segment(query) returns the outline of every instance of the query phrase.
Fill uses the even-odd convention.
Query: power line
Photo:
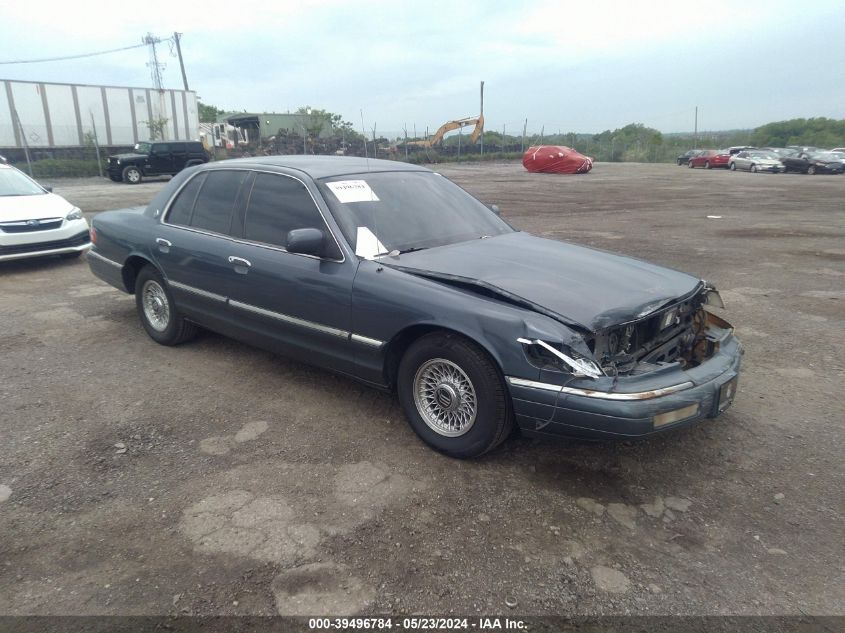
[[[143,43],[125,47],[95,52],[75,55],[47,58],[23,60],[18,60],[0,61],[0,65],[37,63],[46,62],[72,60],[102,55],[129,50],[143,47],[149,45],[146,41]],[[160,41],[169,41],[173,38],[168,38]]]

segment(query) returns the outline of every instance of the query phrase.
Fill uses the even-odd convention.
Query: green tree
[[[205,123],[211,123],[216,122],[218,116],[226,112],[212,105],[208,105],[198,101],[198,107],[199,121]]]

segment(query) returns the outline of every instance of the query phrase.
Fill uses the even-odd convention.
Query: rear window
[[[240,187],[249,172],[245,171],[216,170],[209,171],[197,197],[190,223],[191,227],[222,234],[229,234],[232,214]]]
[[[197,142],[186,143],[187,151],[200,153],[204,151],[201,143]]]
[[[202,173],[191,179],[181,190],[171,205],[167,220],[168,223],[185,226],[189,226],[192,213],[198,193],[205,179],[206,174]]]

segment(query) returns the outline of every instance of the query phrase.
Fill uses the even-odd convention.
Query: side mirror
[[[495,204],[493,204],[488,206],[490,209],[495,215],[500,216],[500,208]]]
[[[308,255],[319,257],[324,255],[325,234],[322,230],[315,228],[303,228],[289,231],[287,237],[287,252]]]

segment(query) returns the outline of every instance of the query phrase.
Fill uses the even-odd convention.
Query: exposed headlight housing
[[[83,218],[82,210],[75,206],[66,216],[66,220],[78,220]]]
[[[584,377],[597,378],[605,375],[596,362],[564,346],[560,349],[546,342],[539,339],[532,340],[524,338],[520,338],[516,341],[522,344],[530,362],[541,368],[554,369],[571,373],[577,377]]]

